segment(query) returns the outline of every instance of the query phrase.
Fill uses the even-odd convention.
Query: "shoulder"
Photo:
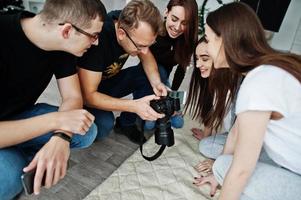
[[[298,80],[292,75],[290,73],[279,67],[271,65],[261,65],[256,68],[248,73],[245,78],[243,82],[242,86],[247,85],[272,85],[283,84],[283,81],[287,81],[298,82]]]

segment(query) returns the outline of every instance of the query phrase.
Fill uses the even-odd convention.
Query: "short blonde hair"
[[[135,28],[138,28],[139,22],[143,22],[148,23],[151,27],[154,33],[154,34],[158,34],[162,32],[162,29],[163,23],[161,15],[158,9],[151,1],[147,0],[131,0],[122,11],[119,17],[119,26],[120,26],[128,30]]]

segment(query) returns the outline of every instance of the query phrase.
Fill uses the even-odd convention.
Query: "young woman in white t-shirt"
[[[237,118],[234,126],[227,139],[223,154],[215,162],[213,166],[213,175],[196,178],[195,184],[199,186],[209,182],[211,186],[211,196],[215,193],[216,188],[219,183],[222,187],[219,199],[235,200],[240,199],[270,199],[277,200],[301,198],[301,108],[301,57],[293,54],[279,52],[271,48],[266,41],[262,26],[253,10],[245,4],[235,2],[223,6],[208,15],[206,28],[207,49],[208,53],[213,60],[215,69],[229,68],[235,73],[244,74],[245,78],[239,90],[236,105],[236,112]],[[264,158],[260,153],[266,152]]]

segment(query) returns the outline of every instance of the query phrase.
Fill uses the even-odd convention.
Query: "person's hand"
[[[156,112],[152,109],[150,105],[150,101],[154,99],[159,99],[161,98],[154,95],[150,95],[139,99],[135,100],[135,113],[140,116],[143,120],[154,121],[160,118],[164,117],[164,114],[161,114]]]
[[[201,140],[203,139],[205,135],[203,130],[202,130],[198,128],[193,128],[191,129],[192,133],[192,137],[193,135],[196,139]]]
[[[34,194],[39,194],[42,183],[43,176],[45,175],[45,187],[48,188],[58,183],[59,180],[63,178],[66,174],[67,163],[69,158],[70,154],[69,142],[66,141],[61,138],[53,136],[39,151],[35,156],[28,166],[23,169],[24,172],[27,172],[36,168],[36,173],[34,179]]]
[[[203,161],[198,164],[194,167],[197,172],[200,173],[212,173],[212,167],[214,163],[214,160],[210,159],[207,159]]]
[[[195,179],[193,183],[194,184],[199,187],[207,183],[208,184],[210,185],[210,195],[212,198],[215,194],[217,190],[219,185],[213,174],[211,174],[205,177],[203,176],[193,178]]]
[[[57,114],[56,119],[57,123],[56,130],[60,130],[70,132],[76,134],[84,135],[87,132],[94,121],[95,117],[90,113],[87,111],[83,109],[79,109],[75,110],[67,111],[62,111],[55,113]]]
[[[167,86],[166,86],[161,82],[153,86],[153,90],[155,94],[155,95],[160,97],[161,96],[167,96],[167,92],[168,90]]]

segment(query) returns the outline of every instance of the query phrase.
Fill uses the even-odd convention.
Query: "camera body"
[[[161,113],[166,115],[163,118],[157,119],[155,127],[155,142],[159,145],[165,145],[169,147],[174,145],[174,135],[173,131],[171,127],[171,123],[170,119],[171,117],[174,113],[175,112],[180,110],[180,100],[179,98],[175,98],[168,95],[169,96],[163,97],[159,99],[150,101],[150,105],[156,112]]]

